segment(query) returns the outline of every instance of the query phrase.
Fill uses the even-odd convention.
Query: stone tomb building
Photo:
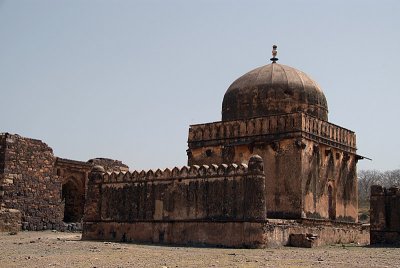
[[[356,163],[361,157],[356,154],[356,137],[354,132],[328,122],[328,107],[326,99],[319,85],[304,73],[291,67],[276,63],[276,50],[271,64],[253,70],[234,81],[225,94],[222,105],[222,121],[195,125],[189,127],[188,148],[188,166],[173,169],[125,172],[107,172],[98,165],[90,172],[86,196],[83,239],[92,239],[182,244],[203,244],[242,247],[264,247],[290,244],[290,236],[297,238],[291,244],[305,244],[346,243],[351,242],[368,243],[369,238],[368,229],[358,224],[358,209]]]
[[[304,218],[325,219],[356,222],[358,213],[356,164],[357,160],[356,149],[356,137],[354,132],[328,122],[328,108],[326,98],[317,83],[304,73],[291,67],[276,63],[272,63],[249,72],[233,82],[225,94],[222,106],[222,121],[191,126],[189,130],[188,148],[188,165],[204,165],[228,163],[246,163],[252,154],[257,154],[263,157],[266,181],[267,217],[290,219]]]

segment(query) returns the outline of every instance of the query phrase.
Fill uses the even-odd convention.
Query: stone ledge
[[[236,221],[226,222],[207,222],[203,221],[171,222],[119,222],[84,222],[82,240],[94,240],[123,242],[164,244],[183,245],[216,246],[242,248],[263,248],[268,247],[272,248],[290,245],[290,235],[295,234],[306,237],[308,233],[314,237],[319,237],[311,246],[318,246],[343,243],[344,244],[355,243],[361,245],[365,245],[369,244],[369,228],[356,224],[340,225],[338,226],[334,224],[330,226],[316,224],[312,226],[305,226],[295,221],[288,220],[272,221],[267,220],[256,222],[240,222]]]

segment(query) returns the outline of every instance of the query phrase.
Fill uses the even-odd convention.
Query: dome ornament
[[[277,45],[273,45],[272,56],[273,56],[270,60],[273,62],[271,63],[276,63],[277,60],[278,62],[278,58],[276,58],[277,54]]]

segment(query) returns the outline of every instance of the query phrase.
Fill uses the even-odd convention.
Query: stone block
[[[318,236],[317,234],[301,233],[299,234],[290,234],[289,239],[289,245],[294,247],[298,247],[311,248],[317,246],[318,246]]]

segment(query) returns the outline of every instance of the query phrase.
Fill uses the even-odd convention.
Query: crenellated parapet
[[[235,139],[251,136],[268,135],[286,132],[295,132],[301,130],[302,122],[301,114],[297,113],[292,114],[278,115],[265,117],[261,117],[244,120],[223,121],[203,124],[191,125],[189,131],[189,136],[188,141],[191,142],[234,138]]]
[[[271,137],[290,135],[299,135],[325,143],[331,146],[335,146],[355,153],[356,149],[356,138],[354,132],[330,123],[308,115],[304,113],[289,113],[291,114],[275,115],[242,120],[224,121],[211,123],[194,125],[190,126],[188,139],[189,147],[194,147],[208,145],[226,142],[242,140],[247,142],[252,139],[256,141]]]
[[[147,182],[164,181],[173,180],[196,179],[209,178],[242,176],[248,173],[248,166],[243,163],[241,164],[229,164],[214,165],[216,164],[208,165],[196,165],[179,167],[175,167],[171,169],[167,168],[163,170],[159,169],[155,170],[142,171],[112,172],[105,172],[103,176],[103,183],[116,183],[121,182],[125,183],[134,182]]]
[[[266,219],[265,186],[265,177],[262,157],[254,156],[249,159],[249,164],[231,164],[176,167],[172,169],[125,172],[107,172],[100,166],[95,166],[89,176],[89,182],[86,197],[84,222],[110,221],[122,222],[137,221],[161,221],[165,220],[174,221],[200,220],[221,221],[257,221]]]

